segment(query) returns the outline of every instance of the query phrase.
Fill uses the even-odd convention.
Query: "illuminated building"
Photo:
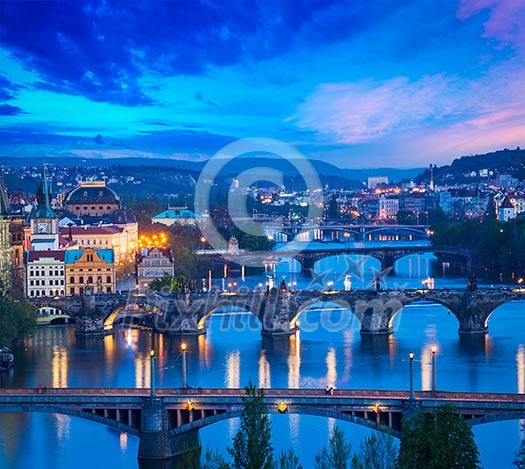
[[[69,193],[66,199],[65,204],[69,212],[78,216],[95,216],[100,217],[108,214],[112,214],[116,212],[120,205],[120,200],[116,193],[106,185],[105,181],[80,181],[78,186]]]
[[[197,221],[198,215],[191,211],[186,207],[169,207],[168,209],[151,218],[153,223],[160,223],[165,225],[170,226],[174,224],[178,224],[184,226],[192,225],[196,225]]]
[[[170,248],[164,248],[152,247],[148,249],[143,248],[140,255],[137,260],[137,267],[138,281],[141,286],[147,286],[153,279],[161,278],[165,275],[174,276],[174,263],[172,254]]]
[[[137,234],[136,230],[130,233],[125,227],[116,225],[100,226],[91,226],[85,225],[83,226],[74,226],[60,229],[61,238],[66,245],[74,245],[85,248],[90,247],[101,249],[113,249],[116,263],[133,260],[133,255],[138,246]]]
[[[84,294],[88,288],[94,293],[111,293],[115,291],[115,257],[112,249],[96,249],[92,247],[86,247],[82,249],[69,249],[65,251],[65,261],[66,295]]]
[[[27,257],[26,264],[26,277],[25,290],[28,297],[52,297],[64,295],[65,291],[65,275],[64,264],[65,252],[58,250],[49,250],[47,251],[29,251],[26,253]]]

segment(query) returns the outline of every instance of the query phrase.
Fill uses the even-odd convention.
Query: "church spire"
[[[48,183],[46,169],[44,165],[43,171],[43,175],[39,183],[37,190],[37,198],[38,206],[33,215],[33,218],[57,218],[58,216],[52,208],[51,203],[52,197],[50,188]]]

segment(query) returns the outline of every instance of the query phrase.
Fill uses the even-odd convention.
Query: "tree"
[[[201,469],[229,469],[230,465],[226,462],[224,458],[217,450],[213,450],[208,447],[203,457],[203,460],[201,464]]]
[[[513,465],[517,467],[519,469],[525,469],[525,439],[522,439],[519,447],[515,454],[515,458],[513,462]]]
[[[5,346],[10,346],[13,340],[26,334],[32,331],[36,324],[34,316],[34,308],[26,299],[21,296],[0,296],[0,347]]]
[[[319,469],[347,469],[351,454],[351,444],[345,440],[344,432],[336,425],[333,430],[330,437],[328,446],[319,451],[315,458],[316,468]]]
[[[423,467],[429,469],[446,469],[450,468],[475,469],[479,468],[479,453],[473,437],[472,431],[465,421],[457,412],[455,407],[449,403],[428,412],[420,412],[413,416],[403,427],[398,463],[402,469],[419,469]]]
[[[174,278],[167,273],[163,273],[165,274],[160,278],[156,278],[151,281],[149,287],[151,290],[161,292],[170,291]]]
[[[361,442],[359,454],[354,455],[352,462],[352,469],[394,469],[396,466],[396,462],[398,454],[396,442],[392,436],[382,433],[374,433]]]
[[[233,458],[233,467],[237,469],[271,469],[273,466],[273,448],[271,444],[271,423],[267,414],[266,407],[264,403],[264,393],[263,389],[257,389],[250,380],[245,388],[246,394],[242,399],[244,407],[240,419],[240,427],[233,440],[232,447],[228,447],[228,452]]]
[[[302,465],[300,464],[298,456],[297,456],[292,448],[287,451],[283,450],[277,459],[276,464],[276,469],[302,469]]]

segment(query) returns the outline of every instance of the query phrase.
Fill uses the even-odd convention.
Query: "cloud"
[[[348,82],[320,85],[299,107],[295,116],[291,118],[299,128],[312,130],[330,139],[335,139],[338,143],[351,144],[374,140],[390,133],[402,131],[461,114],[462,108],[457,104],[451,91],[459,86],[456,79],[439,74],[434,76],[425,76],[417,81],[411,81],[405,77],[399,77],[379,82],[371,80],[356,82]]]
[[[461,0],[459,6],[457,13],[457,17],[461,20],[466,20],[481,13],[486,10],[489,10],[488,18],[484,24],[484,32],[483,36],[487,38],[493,38],[505,45],[511,45],[520,49],[525,49],[525,29],[523,26],[525,15],[525,2],[522,0]]]
[[[321,85],[299,106],[295,115],[289,119],[301,129],[316,132],[319,146],[331,142],[350,148],[363,143],[369,144],[368,153],[373,153],[373,147],[389,148],[392,154],[405,155],[404,162],[413,155],[437,158],[493,150],[498,148],[525,144],[525,69],[514,61],[508,61],[493,68],[480,77],[471,79],[453,77],[441,74],[423,77],[415,82],[402,76],[382,81],[365,80]]]
[[[194,96],[196,100],[197,100],[205,104],[212,106],[217,106],[218,104],[214,101],[208,98],[200,91],[198,91]]]
[[[220,67],[275,57],[305,45],[311,49],[352,36],[369,27],[380,17],[385,16],[398,6],[394,0],[385,0],[369,3],[328,0],[324,2],[302,1],[284,2],[278,1],[234,0],[230,2],[194,1],[189,8],[185,2],[164,1],[110,2],[93,0],[86,2],[0,2],[2,46],[29,69],[38,73],[42,77],[35,87],[62,93],[82,95],[94,101],[101,101],[133,106],[155,105],[142,81],[146,75],[202,75],[212,67]]]
[[[0,116],[12,116],[24,113],[24,112],[20,107],[16,106],[14,106],[4,103],[5,104],[0,104]]]

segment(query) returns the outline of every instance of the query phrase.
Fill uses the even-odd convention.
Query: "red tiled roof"
[[[28,260],[29,262],[38,260],[44,258],[53,258],[59,261],[64,261],[65,257],[65,251],[53,250],[49,250],[45,251],[29,251]]]
[[[106,226],[91,226],[71,227],[71,233],[73,237],[77,236],[90,235],[109,235],[117,233],[122,233],[124,230],[124,228],[118,226],[112,225]],[[69,227],[60,227],[60,234],[67,237],[70,234]]]

